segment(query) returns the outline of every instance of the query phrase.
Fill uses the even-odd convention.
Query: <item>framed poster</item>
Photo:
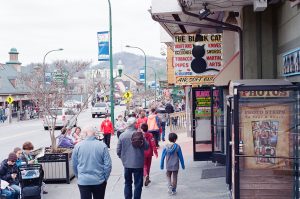
[[[247,155],[257,157],[255,158],[245,158],[244,166],[248,169],[257,169],[278,168],[285,169],[290,168],[289,162],[281,158],[275,158],[278,157],[290,157],[290,151],[289,147],[290,139],[290,106],[283,104],[274,105],[266,104],[241,104],[240,109],[240,125],[241,133],[240,138],[244,143],[244,154]]]

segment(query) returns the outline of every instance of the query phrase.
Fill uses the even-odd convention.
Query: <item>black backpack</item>
[[[133,133],[131,138],[131,142],[134,148],[143,148],[144,146],[144,137],[142,132],[140,131],[135,132]]]

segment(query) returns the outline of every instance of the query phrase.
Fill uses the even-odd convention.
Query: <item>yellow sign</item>
[[[126,99],[125,102],[126,104],[130,103],[131,99],[130,101],[130,98]]]
[[[178,85],[209,85],[214,83],[214,79],[215,75],[206,75],[204,76],[176,76],[175,79],[175,84]]]
[[[7,103],[12,104],[14,101],[13,97],[9,96],[6,98],[6,102],[9,102]]]
[[[126,91],[128,92],[125,92],[123,96],[125,99],[129,99],[132,98],[133,95],[132,94],[130,91]]]

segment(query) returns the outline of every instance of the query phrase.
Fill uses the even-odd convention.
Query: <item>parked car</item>
[[[67,126],[72,127],[76,127],[77,125],[77,118],[75,112],[70,108],[52,108],[50,109],[51,115],[43,116],[43,125],[45,130],[48,130],[49,126],[52,126],[52,121],[53,123],[56,119],[54,128],[61,128]]]
[[[99,117],[103,115],[110,115],[110,108],[108,104],[104,102],[99,102],[101,103],[96,103],[91,109],[92,118],[95,118],[96,114]]]

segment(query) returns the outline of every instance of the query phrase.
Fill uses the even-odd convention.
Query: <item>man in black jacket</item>
[[[18,185],[19,183],[17,173],[17,169],[18,171],[16,164],[17,158],[16,154],[12,152],[13,153],[10,153],[7,159],[3,160],[0,166],[0,178],[8,182],[10,187],[17,193],[15,195],[17,199],[20,193],[20,188]]]
[[[174,113],[174,108],[171,103],[167,103],[165,108],[167,115],[167,126],[171,125],[170,124],[170,113]]]

